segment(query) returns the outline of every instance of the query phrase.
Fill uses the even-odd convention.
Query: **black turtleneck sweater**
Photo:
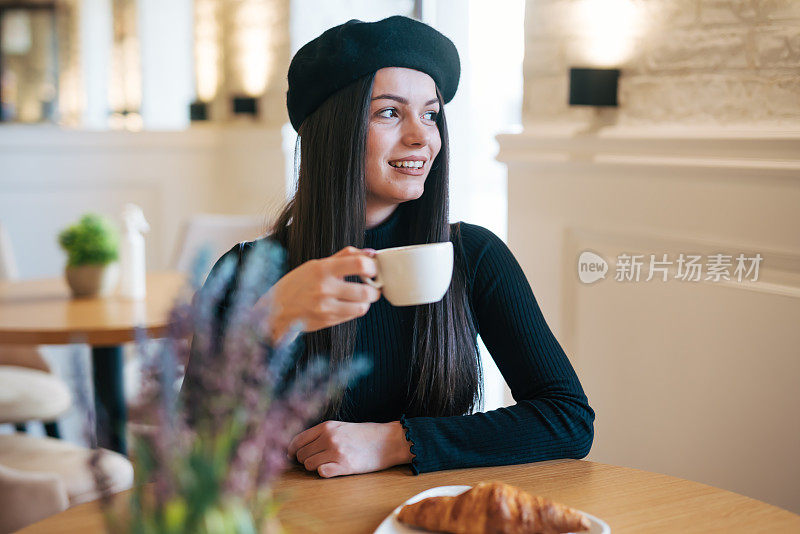
[[[412,333],[414,307],[393,307],[384,297],[372,304],[367,314],[356,319],[358,325],[355,352],[371,360],[372,371],[348,389],[343,404],[348,407],[346,419],[351,422],[387,422],[399,420],[405,429],[414,457],[411,467],[415,474],[453,468],[515,464],[560,458],[584,458],[592,445],[594,414],[569,360],[547,325],[522,269],[504,242],[486,228],[461,222],[462,246],[456,246],[455,254],[463,254],[467,268],[467,281],[474,325],[510,388],[516,404],[483,413],[446,417],[405,417],[404,410],[409,405],[407,381],[413,344]],[[406,245],[402,225],[397,222],[399,209],[380,225],[365,232],[365,247],[377,249]],[[239,256],[239,266],[253,246],[251,242],[234,246],[225,256]]]

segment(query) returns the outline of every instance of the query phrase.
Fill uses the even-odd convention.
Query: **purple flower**
[[[130,412],[135,429],[134,455],[137,483],[153,482],[152,496],[145,496],[142,483],[134,488],[132,507],[134,518],[129,531],[145,525],[162,533],[168,504],[177,500],[187,504],[180,532],[196,531],[206,512],[224,499],[239,499],[252,511],[256,527],[263,518],[266,490],[287,467],[286,453],[291,439],[321,414],[332,398],[367,367],[360,359],[340,369],[330,369],[323,355],[295,373],[288,372],[295,366],[296,343],[303,324],[294,324],[284,343],[274,347],[266,341],[271,305],[267,298],[257,307],[256,303],[282,275],[284,253],[278,245],[264,239],[258,242],[243,266],[227,260],[217,265],[203,287],[198,290],[202,265],[198,260],[191,290],[172,309],[165,340],[148,341],[144,329],[137,333],[137,348],[143,363],[141,396]],[[178,395],[178,379],[191,354],[191,386]],[[227,322],[223,334],[216,323],[220,307],[226,307]],[[93,456],[93,468],[98,486],[104,482],[98,459]],[[228,292],[233,278],[237,278],[236,291]],[[191,349],[185,339],[193,334]]]

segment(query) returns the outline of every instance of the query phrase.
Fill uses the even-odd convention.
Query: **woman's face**
[[[374,207],[386,207],[419,198],[423,193],[425,180],[441,147],[441,139],[435,119],[440,110],[434,80],[426,73],[406,68],[392,67],[377,70],[373,83],[366,153],[366,168],[367,204]]]

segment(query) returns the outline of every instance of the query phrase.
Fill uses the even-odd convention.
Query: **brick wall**
[[[586,51],[595,45],[581,22],[589,3],[626,4],[626,13],[635,15],[628,25],[612,30],[624,35],[632,50],[615,65],[622,69],[619,90],[620,109],[615,112],[617,122],[632,124],[672,123],[693,124],[723,124],[742,123],[797,124],[800,120],[800,0],[526,0],[525,92],[523,106],[524,123],[587,119],[594,111],[567,106],[569,66],[592,66]]]
[[[266,45],[268,50],[264,58],[267,62],[266,82],[263,95],[258,102],[258,123],[267,127],[280,128],[288,119],[285,101],[287,86],[286,76],[290,59],[290,39],[289,30],[290,0],[264,0],[258,7],[265,7],[264,11],[256,9],[256,15],[265,19],[259,19],[258,26],[263,22],[269,30]],[[244,0],[225,0],[219,3],[218,14],[221,26],[221,32],[219,44],[222,49],[220,88],[212,105],[212,119],[225,119],[232,118],[231,97],[243,94],[241,83],[243,64],[243,52],[239,33],[248,30],[241,27],[240,17],[247,13],[248,4],[255,4]]]

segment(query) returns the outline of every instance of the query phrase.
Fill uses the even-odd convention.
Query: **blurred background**
[[[66,260],[56,241],[58,231],[87,211],[118,219],[126,202],[140,205],[152,229],[145,235],[148,269],[185,269],[198,238],[229,227],[244,233],[219,232],[219,254],[240,239],[254,239],[293,193],[294,134],[285,109],[286,73],[294,51],[324,30],[353,18],[376,20],[395,14],[410,15],[437,28],[454,41],[462,57],[462,77],[457,96],[446,108],[451,140],[451,218],[486,226],[507,241],[523,268],[551,328],[572,360],[597,415],[595,444],[588,459],[661,472],[718,486],[800,512],[800,387],[800,2],[787,0],[251,0],[0,0],[0,216],[5,276],[21,279],[61,276]],[[688,280],[678,278],[680,254],[762,257],[757,276]],[[514,403],[489,354],[483,354],[487,376],[484,410]],[[589,250],[609,263],[605,279],[581,283],[578,258]],[[639,280],[616,276],[620,255],[641,255],[645,263]],[[650,257],[671,260],[664,275],[647,278]],[[64,349],[43,346],[41,350],[59,373]],[[63,418],[65,439],[80,440],[74,414]]]

